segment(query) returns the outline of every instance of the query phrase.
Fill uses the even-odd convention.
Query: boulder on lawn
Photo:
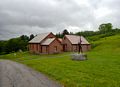
[[[80,61],[87,60],[87,55],[82,53],[80,54],[79,54],[75,53],[77,54],[72,54],[72,60],[79,60]]]

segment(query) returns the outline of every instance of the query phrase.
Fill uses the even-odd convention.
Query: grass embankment
[[[117,36],[112,36],[104,38],[103,38],[98,41],[93,42],[95,48],[91,50],[91,51],[87,53],[88,55],[88,60],[86,61],[72,61],[70,58],[70,54],[72,53],[66,53],[51,55],[34,55],[27,53],[29,52],[20,53],[16,53],[16,57],[13,52],[13,54],[11,54],[0,56],[0,58],[13,60],[19,62],[20,62],[29,66],[36,70],[37,70],[45,74],[53,79],[58,81],[67,87],[119,87],[120,85],[120,35],[115,35]]]

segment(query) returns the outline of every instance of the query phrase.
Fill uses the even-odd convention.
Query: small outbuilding
[[[63,51],[70,51],[77,52],[79,49],[79,44],[78,44],[80,41],[80,37],[81,39],[81,44],[83,52],[88,51],[91,49],[91,45],[90,44],[83,36],[71,35],[65,35],[62,41],[63,47]]]

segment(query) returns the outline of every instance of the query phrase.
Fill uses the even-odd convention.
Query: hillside
[[[120,41],[120,35],[114,35],[116,36],[111,36],[103,38],[100,39],[96,41],[92,41],[91,44],[92,42],[93,47],[92,51],[103,52],[103,53],[106,52],[104,53],[109,52],[116,53],[117,51],[117,54],[119,50],[120,52],[120,43],[119,45]]]
[[[28,52],[16,53],[16,56],[14,53],[6,55],[0,56],[1,59],[8,59],[16,61],[24,64],[28,66],[45,74],[51,78],[58,81],[66,87],[119,87],[120,85],[120,80],[119,82],[120,76],[120,35],[114,35],[116,36],[111,36],[103,38],[100,39],[93,42],[92,43],[94,48],[89,52],[87,52],[88,58],[88,60],[86,61],[73,61],[69,58],[71,58],[71,53],[66,53],[50,55],[40,55],[42,56],[30,54]]]

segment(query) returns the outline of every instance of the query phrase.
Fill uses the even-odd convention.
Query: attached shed
[[[42,49],[42,53],[46,53],[50,54],[57,53],[61,53],[62,51],[62,46],[60,42],[57,38],[49,38],[47,39],[41,43]]]

